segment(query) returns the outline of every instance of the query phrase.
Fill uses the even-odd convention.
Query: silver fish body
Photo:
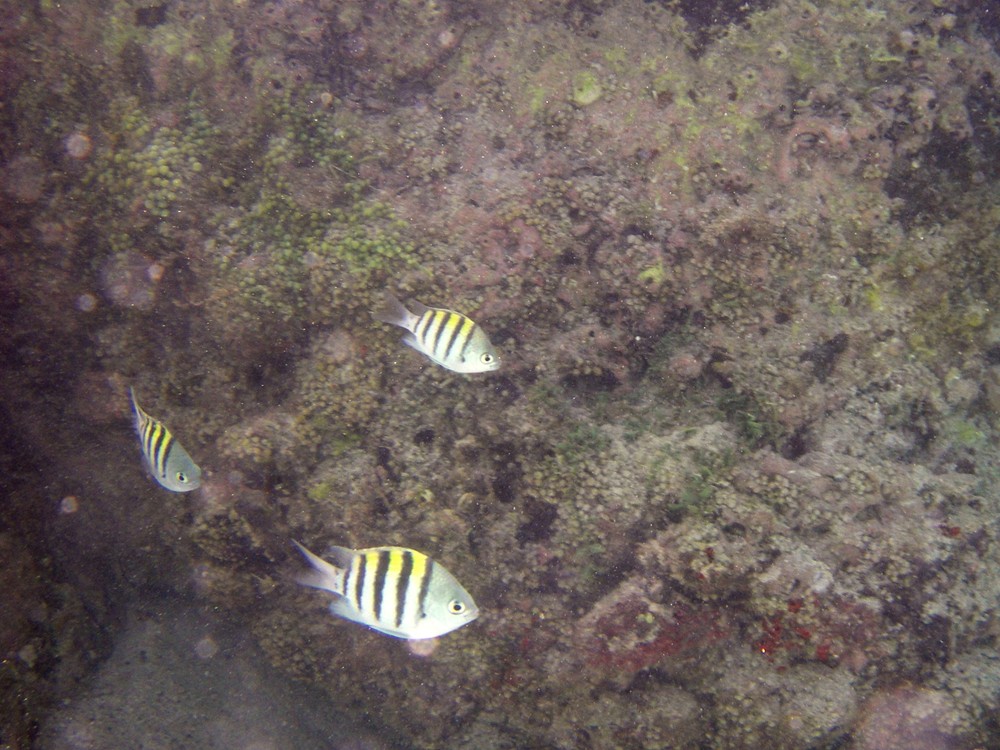
[[[397,547],[382,547],[357,550],[335,547],[329,551],[333,564],[319,557],[298,543],[294,542],[313,568],[298,578],[301,584],[329,591],[337,596],[330,606],[332,614],[364,625],[390,636],[413,640],[436,638],[477,619],[479,612],[471,596],[447,569],[419,551]]]
[[[461,373],[476,373],[497,370],[500,365],[500,360],[487,335],[480,326],[463,314],[442,308],[431,308],[414,301],[410,303],[412,311],[406,308],[397,298],[387,293],[383,307],[373,314],[377,320],[404,328],[408,331],[402,341],[424,354],[436,363],[450,370]]]
[[[164,424],[148,414],[139,406],[133,389],[130,386],[129,390],[135,421],[135,428],[138,435],[142,452],[147,468],[159,484],[169,490],[176,492],[185,492],[193,490],[201,485],[201,470]]]

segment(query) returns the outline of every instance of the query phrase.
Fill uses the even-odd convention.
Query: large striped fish
[[[430,308],[411,300],[412,312],[391,294],[387,293],[383,307],[373,314],[377,320],[402,327],[409,332],[403,337],[404,343],[423,353],[433,361],[451,370],[462,373],[476,373],[499,369],[500,361],[486,333],[474,322],[464,315],[447,309]]]
[[[200,486],[201,470],[177,441],[164,424],[149,415],[139,406],[133,389],[130,386],[129,390],[135,421],[135,429],[138,434],[143,455],[148,469],[159,484],[171,491],[184,492],[193,490]]]
[[[416,640],[438,637],[477,619],[479,612],[471,596],[447,569],[418,551],[397,547],[384,547],[356,550],[333,546],[329,553],[335,563],[327,562],[296,542],[295,543],[314,569],[298,578],[299,583],[331,592],[337,596],[330,605],[331,613],[395,637]]]

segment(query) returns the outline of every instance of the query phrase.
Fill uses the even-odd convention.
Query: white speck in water
[[[74,132],[67,137],[64,141],[64,146],[66,151],[69,156],[75,159],[85,159],[90,155],[93,149],[93,144],[90,137],[85,132]]]
[[[441,48],[447,50],[454,48],[458,41],[458,37],[454,29],[448,28],[441,31],[438,36],[438,42]]]
[[[75,514],[79,509],[79,502],[77,497],[73,495],[68,495],[61,500],[60,505],[60,514]]]
[[[218,653],[219,649],[218,645],[214,639],[210,636],[204,636],[196,642],[194,649],[196,654],[200,659],[205,660],[211,659]]]
[[[84,293],[77,296],[76,305],[77,309],[83,312],[92,312],[97,306],[97,297],[90,293]]]
[[[412,655],[419,657],[429,657],[437,650],[439,643],[439,639],[435,638],[430,639],[408,640],[406,643],[408,649]]]
[[[154,262],[147,269],[147,275],[151,282],[157,283],[162,279],[165,272],[165,268],[162,264]]]

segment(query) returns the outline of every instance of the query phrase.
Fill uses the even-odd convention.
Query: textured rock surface
[[[628,747],[790,748],[876,747],[892,738],[964,748],[992,746],[997,725],[996,604],[1000,595],[1000,394],[999,33],[987,3],[880,0],[871,3],[749,2],[320,0],[0,3],[0,488],[4,610],[16,613],[0,626],[3,744],[28,746],[46,718],[110,652],[129,602],[155,595],[210,607],[241,623],[274,669],[321,687],[336,710],[368,717],[419,747]],[[328,615],[323,596],[293,584],[302,563],[289,540],[313,547],[403,544],[443,561],[475,596],[483,616],[423,654]],[[401,297],[462,310],[488,330],[505,363],[497,374],[467,379],[433,366],[369,315],[386,288]],[[169,495],[143,475],[125,394],[131,384],[206,470],[201,490]],[[227,727],[238,713],[222,699],[211,705]]]

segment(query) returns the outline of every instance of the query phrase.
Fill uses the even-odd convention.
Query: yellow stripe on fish
[[[190,491],[200,486],[201,470],[186,451],[176,440],[164,424],[152,417],[139,406],[133,389],[130,386],[129,391],[135,422],[135,427],[147,468],[159,484],[169,490],[177,492]]]
[[[496,370],[500,365],[500,361],[486,333],[473,321],[462,313],[440,308],[429,308],[417,302],[411,302],[412,312],[393,296],[387,293],[383,307],[373,314],[377,320],[402,327],[408,331],[402,340],[408,345],[428,356],[431,360],[453,371],[464,373],[472,373]]]
[[[298,579],[305,585],[326,590],[338,596],[329,606],[333,613],[391,636],[410,639],[422,639],[438,637],[478,618],[478,610],[472,598],[450,572],[422,553],[411,549],[396,547],[383,547],[358,550],[335,547],[329,552],[336,562],[331,563],[317,556],[296,541],[297,546],[314,569]]]

